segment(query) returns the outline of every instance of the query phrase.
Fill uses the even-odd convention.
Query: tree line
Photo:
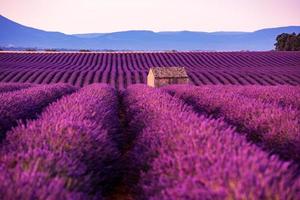
[[[300,32],[298,35],[295,33],[290,34],[286,33],[282,33],[276,37],[275,50],[280,51],[300,51]]]

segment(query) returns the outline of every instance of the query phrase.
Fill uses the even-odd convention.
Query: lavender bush
[[[2,138],[7,130],[16,125],[18,120],[21,120],[33,118],[42,111],[42,109],[54,101],[66,94],[73,93],[76,89],[72,86],[64,84],[52,84],[54,85],[38,86],[18,91],[7,93],[0,93],[0,138]]]
[[[140,176],[139,182],[133,184],[137,199],[299,199],[300,186],[299,179],[293,179],[296,172],[293,165],[287,162],[280,161],[277,156],[270,156],[259,148],[247,142],[245,138],[236,132],[222,121],[208,118],[204,116],[198,115],[181,101],[159,90],[141,86],[131,86],[124,94],[124,100],[130,120],[130,126],[141,129],[136,138],[131,153],[133,165],[132,173]]]
[[[239,131],[245,133],[248,138],[274,153],[279,153],[283,159],[292,159],[298,162],[300,161],[300,124],[299,111],[290,107],[282,107],[275,103],[262,102],[253,98],[249,98],[234,92],[227,91],[225,87],[220,86],[214,87],[195,87],[174,86],[166,88],[170,92],[175,94],[175,96],[185,100],[188,103],[192,105],[202,113],[212,114],[216,117],[224,117],[228,123],[235,125]]]
[[[0,146],[0,199],[8,200],[15,199],[76,199],[196,199],[220,200],[225,199],[300,199],[299,163],[280,160],[284,158],[298,161],[300,144],[299,139],[299,126],[298,87],[284,86],[261,87],[255,86],[236,87],[208,86],[201,87],[187,86],[171,86],[160,89],[152,89],[144,85],[131,86],[126,90],[118,91],[107,85],[93,84],[78,90],[70,85],[60,85],[38,86],[0,94],[0,113],[1,131],[8,133]],[[114,76],[109,75],[110,71],[91,73],[84,71],[78,73],[81,79],[70,74],[64,77],[80,86],[91,83],[82,82],[85,76],[99,81],[102,73],[111,84],[120,85]],[[93,62],[86,56],[81,56],[80,62]],[[130,84],[135,81],[128,75],[123,81]],[[48,76],[40,81],[49,82],[54,73]],[[132,75],[142,78],[140,73],[127,71]],[[118,54],[115,59],[119,61],[124,58]]]
[[[20,83],[0,83],[0,93],[10,92],[14,91],[28,88],[32,86],[32,84]]]
[[[280,106],[283,107],[292,107],[292,108],[300,110],[300,87],[298,86],[249,86],[245,87],[239,86],[235,86],[233,87],[223,87],[223,90],[224,89],[228,92],[239,94],[247,97],[254,98],[260,101],[267,103],[275,103]]]
[[[76,93],[65,97],[49,106],[37,120],[29,122],[27,125],[20,125],[9,132],[1,148],[0,167],[3,173],[0,173],[0,199],[102,199],[102,193],[110,184],[118,172],[115,168],[115,164],[119,157],[118,150],[111,138],[118,131],[117,104],[117,98],[115,90],[108,86],[95,84],[84,88]]]

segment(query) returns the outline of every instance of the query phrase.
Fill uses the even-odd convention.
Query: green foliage
[[[55,52],[59,50],[56,49],[45,49],[46,52]]]
[[[286,33],[282,33],[276,37],[275,49],[278,51],[300,51],[300,32],[298,35],[295,33],[290,34]]]
[[[37,51],[37,49],[33,48],[26,48],[25,51]]]
[[[86,49],[80,49],[79,52],[90,52],[90,50]]]

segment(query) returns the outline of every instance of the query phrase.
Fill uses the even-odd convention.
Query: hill
[[[289,33],[294,32],[300,32],[300,26],[294,26],[264,29],[253,32],[195,32],[189,31],[167,32],[157,32],[140,30],[108,33],[94,33],[69,35],[58,32],[50,32],[29,27],[19,24],[0,15],[0,25],[1,29],[0,36],[0,46],[5,47],[19,47],[42,48],[77,49],[86,49],[101,50],[105,49],[122,50],[198,50],[221,51],[237,51],[244,50],[257,51],[270,50],[274,49],[275,38],[279,34],[285,32]]]

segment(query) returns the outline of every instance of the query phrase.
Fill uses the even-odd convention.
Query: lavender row
[[[75,91],[77,89],[72,86],[64,84],[55,84],[49,85],[38,86],[18,91],[8,93],[4,93],[0,94],[0,138],[2,138],[7,130],[16,125],[18,120],[22,120],[34,118],[38,114],[48,105],[52,102],[56,100],[64,95],[69,94]]]
[[[129,152],[132,162],[132,176],[140,176],[139,181],[132,183],[137,199],[255,199],[297,199],[300,194],[300,184],[299,179],[294,180],[293,176],[295,172],[294,166],[287,162],[280,161],[277,156],[270,156],[259,148],[247,142],[244,137],[236,133],[222,121],[210,119],[196,114],[192,109],[181,101],[159,90],[141,86],[131,86],[124,94],[124,101],[127,108],[127,115],[130,116],[129,125],[138,130],[133,148]]]
[[[6,75],[0,77],[0,82],[34,83],[37,84],[45,84],[62,82],[81,87],[93,83],[106,83],[118,88],[125,88],[129,85],[139,83],[146,83],[148,70],[128,70],[112,66],[97,71],[91,70],[52,70],[46,69],[19,71],[10,70],[5,72]],[[269,85],[300,85],[300,75],[298,78],[296,72],[266,72],[262,73],[253,71],[245,73],[243,70],[226,72],[222,71],[213,71],[202,69],[199,65],[199,70],[191,71],[188,70],[188,74],[191,82],[195,85]]]
[[[107,83],[113,86],[120,88],[125,88],[129,85],[137,83],[143,83],[146,81],[147,71],[113,71],[109,72],[109,67],[107,70],[97,71],[72,71],[68,70],[64,71],[60,70],[53,71],[41,70],[36,70],[26,71],[25,73],[21,72],[16,72],[12,71],[8,72],[6,76],[0,77],[0,81],[10,82],[14,80],[14,82],[23,83],[48,84],[61,82],[66,83],[80,87],[93,83]],[[14,77],[18,77],[17,79]]]
[[[292,67],[299,66],[299,53],[295,52],[173,52],[139,53],[135,52],[131,53],[126,52],[118,53],[61,53],[40,53],[36,54],[18,53],[1,53],[0,58],[0,63],[4,68],[9,69],[22,67],[22,69],[26,69],[29,67],[36,69],[46,68],[53,69],[68,69],[72,68],[74,70],[99,70],[100,67],[106,66],[107,67],[112,64],[126,69],[130,68],[136,70],[147,69],[153,65],[158,66],[187,66],[190,70],[197,69],[199,66],[205,69],[220,69],[228,66],[230,69],[251,68],[255,67],[257,71],[260,67],[271,69],[280,69],[284,66]]]
[[[221,87],[218,89],[225,90],[228,92],[235,93],[251,98],[254,98],[260,101],[267,103],[273,103],[277,104],[282,107],[292,107],[292,108],[300,110],[300,87],[298,86],[249,86],[245,87],[239,86],[235,86],[231,87]]]
[[[0,83],[0,93],[11,92],[23,89],[26,89],[32,86],[32,84],[14,83]]]
[[[167,90],[173,93],[175,92],[175,96],[184,100],[195,107],[200,112],[215,116],[216,117],[224,117],[228,123],[233,124],[239,132],[245,133],[249,139],[253,141],[274,153],[278,154],[285,159],[292,159],[298,162],[300,161],[300,124],[299,111],[289,107],[281,107],[274,103],[260,102],[255,99],[246,97],[232,92],[228,92],[225,87],[197,87],[175,86],[167,87]]]
[[[110,87],[103,85],[94,84],[86,87],[71,95],[65,97],[49,106],[42,114],[40,118],[34,121],[29,122],[26,126],[21,125],[11,131],[8,135],[1,150],[0,165],[0,199],[102,199],[102,193],[117,173],[114,168],[116,160],[118,160],[119,154],[117,149],[111,138],[118,131],[117,104],[117,99],[115,90]]]

